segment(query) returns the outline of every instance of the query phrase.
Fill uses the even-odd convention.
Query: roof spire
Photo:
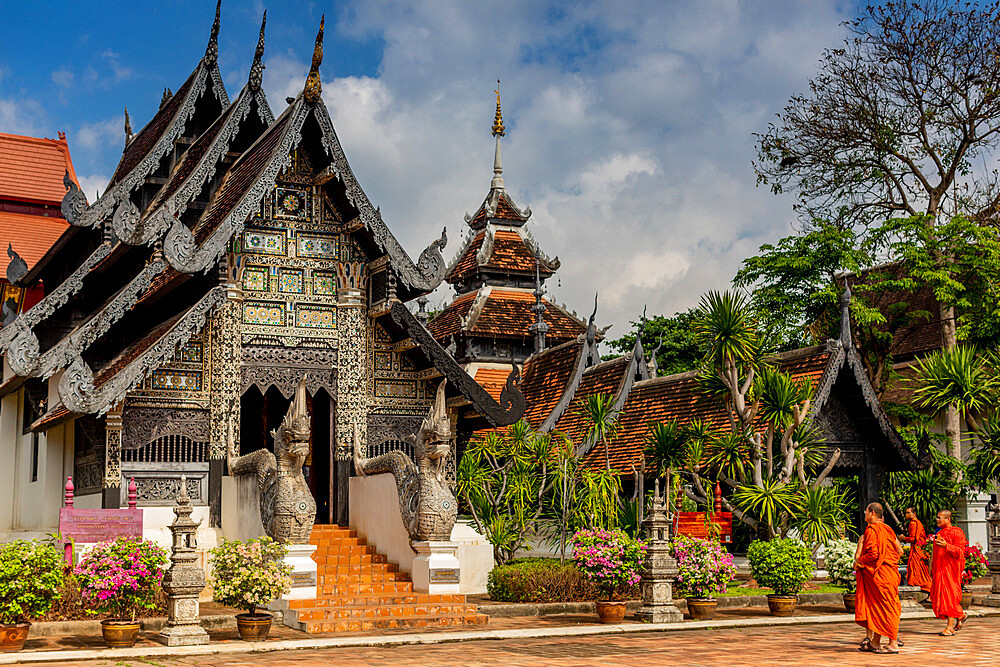
[[[491,132],[496,141],[495,147],[494,170],[494,176],[491,183],[491,187],[501,189],[506,188],[502,176],[502,166],[500,138],[505,136],[505,128],[503,123],[500,96],[500,79],[498,79],[495,92],[497,97],[495,117]]]
[[[213,25],[211,30],[210,37],[205,53],[204,58],[205,63],[210,65],[217,63],[218,53],[218,38],[220,23],[221,0],[217,0],[217,5]]]
[[[840,342],[844,348],[848,348],[852,347],[852,337],[850,315],[850,308],[852,296],[849,284],[845,281],[845,288],[840,300],[841,310],[841,319]]]
[[[259,40],[255,52],[254,59],[251,66],[248,81],[249,88],[254,91],[258,91],[261,89],[264,66],[262,62],[262,57],[264,52],[265,42],[266,8],[263,13],[262,21],[259,34]]]
[[[545,311],[546,307],[542,302],[542,296],[544,292],[541,287],[539,263],[536,257],[536,286],[533,292],[535,296],[535,304],[530,309],[536,313],[536,320],[533,324],[529,326],[529,330],[534,334],[534,353],[541,353],[545,348],[545,336],[550,327],[543,320],[542,315]]]
[[[124,125],[125,141],[126,147],[134,136],[133,134],[128,111],[126,106],[124,112]]]
[[[173,93],[169,87],[165,87],[162,95],[159,108],[161,109],[171,100]]]
[[[319,30],[317,34],[311,66],[305,85],[303,96],[306,102],[314,104],[320,101],[321,97],[321,82],[319,74],[319,68],[322,62],[323,56],[323,38],[325,18],[325,13],[321,18]]]

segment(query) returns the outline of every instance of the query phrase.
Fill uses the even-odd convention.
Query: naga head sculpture
[[[435,401],[429,412],[428,416],[423,420],[417,440],[417,458],[437,463],[439,471],[444,460],[450,452],[452,435],[450,419],[446,411],[445,390],[447,380],[442,380],[437,389]]]
[[[311,423],[309,414],[307,410],[306,391],[306,381],[304,376],[296,388],[293,401],[280,426],[271,433],[275,444],[275,454],[280,468],[283,463],[295,468],[301,468],[310,452]]]

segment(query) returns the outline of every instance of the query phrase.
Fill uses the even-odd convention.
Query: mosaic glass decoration
[[[302,270],[286,269],[281,269],[279,273],[279,291],[285,293],[304,293],[304,274]]]
[[[276,217],[288,219],[304,219],[308,217],[308,200],[306,192],[298,189],[284,188],[275,188],[275,209]]]
[[[297,235],[297,242],[296,253],[298,257],[308,257],[336,259],[338,250],[338,237],[331,235],[322,235],[313,233],[307,234],[301,233]]]
[[[280,303],[245,301],[243,311],[243,322],[249,324],[253,324],[275,326],[285,326],[285,305]]]
[[[200,391],[202,386],[201,376],[201,372],[193,371],[181,371],[165,369],[156,371],[152,374],[151,381],[151,389],[158,390]]]
[[[400,354],[400,369],[404,371],[413,371],[417,370],[413,360],[409,355],[405,354]]]
[[[248,267],[243,270],[243,290],[268,291],[269,287],[268,267]]]
[[[313,276],[313,293],[319,295],[336,295],[336,276],[334,272],[318,271],[314,271]]]
[[[267,255],[286,255],[286,239],[285,234],[279,231],[249,230],[245,230],[243,234],[243,252]]]
[[[376,381],[375,388],[375,394],[377,397],[390,398],[416,398],[417,391],[415,382],[387,381]]]
[[[202,363],[203,359],[203,344],[199,341],[192,341],[180,347],[175,357],[178,362],[187,363]]]
[[[336,324],[336,316],[334,308],[304,304],[296,304],[296,326],[306,328],[333,329]]]
[[[392,353],[388,352],[375,352],[374,359],[375,370],[389,371],[392,367]]]

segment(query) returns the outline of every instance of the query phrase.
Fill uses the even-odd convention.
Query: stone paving
[[[885,664],[978,666],[1000,664],[1000,617],[974,618],[956,637],[948,638],[936,635],[943,623],[935,620],[904,620],[901,635],[907,644],[899,655],[875,655],[855,650],[862,633],[853,623],[660,632],[641,634],[467,642],[431,645],[414,645],[287,651],[276,653],[135,658],[73,663],[98,667],[189,666],[234,667],[256,665],[408,665],[426,667],[468,665],[622,665],[673,664],[695,667],[702,665],[881,665]],[[51,665],[68,665],[72,663],[47,663]]]

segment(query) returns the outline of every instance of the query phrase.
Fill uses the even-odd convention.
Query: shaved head
[[[883,509],[882,505],[876,502],[872,502],[867,506],[866,511],[869,511],[875,514],[876,517],[880,519],[883,518]]]

